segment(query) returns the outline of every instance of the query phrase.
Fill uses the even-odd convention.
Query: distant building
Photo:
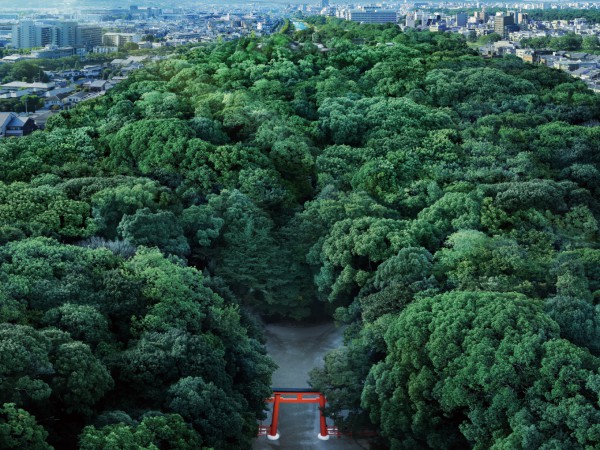
[[[30,90],[35,93],[49,91],[55,87],[55,83],[42,83],[40,82],[30,83],[18,81],[12,81],[14,82],[7,83],[0,86],[0,88],[11,91]]]
[[[89,94],[85,92],[78,92],[74,94],[67,97],[62,100],[64,107],[68,109],[76,105],[85,99]]]
[[[32,51],[31,56],[38,59],[58,59],[72,56],[76,54],[76,49],[73,47],[60,47],[53,45],[47,45],[44,49]]]
[[[104,36],[104,45],[106,46],[121,47],[130,42],[137,43],[141,41],[141,37],[139,34],[131,33],[106,33]]]
[[[514,16],[510,15],[496,15],[494,18],[494,32],[498,34],[504,38],[507,38],[509,33],[515,31],[519,30],[518,24],[517,26],[514,21]]]
[[[39,130],[40,129],[44,129],[47,122],[49,118],[56,114],[57,114],[58,111],[50,110],[49,111],[45,111],[36,113],[30,116],[30,117],[35,123]]]
[[[101,28],[92,26],[79,26],[77,22],[71,21],[53,21],[49,23],[36,23],[30,20],[24,20],[12,26],[12,47],[20,49],[43,47],[50,45],[55,45],[59,47],[73,47],[77,45],[85,45],[91,47],[102,44],[102,32]]]
[[[107,90],[113,87],[113,85],[112,84],[105,80],[97,80],[92,82],[89,86],[89,90],[92,92],[102,92]]]
[[[476,20],[476,22],[481,23],[487,23],[487,22],[489,19],[489,14],[486,13],[484,8],[482,11],[478,11],[474,13],[474,16]]]
[[[12,27],[12,46],[17,49],[26,48],[32,48],[37,46],[41,46],[41,41],[39,44],[37,33],[36,26],[33,21],[22,21]]]
[[[429,31],[432,32],[445,32],[447,28],[447,26],[445,22],[436,22],[438,23],[431,24],[429,27]]]
[[[62,102],[59,97],[55,96],[52,96],[47,98],[46,97],[44,106],[46,109],[57,108],[61,108],[62,106]]]
[[[81,71],[82,75],[89,78],[96,78],[101,76],[103,70],[103,66],[101,65],[87,65]]]
[[[103,42],[103,32],[102,28],[98,26],[88,25],[81,25],[77,27],[75,45],[83,47],[90,51],[97,46],[102,46]]]
[[[13,55],[9,55],[2,58],[2,62],[5,63],[13,63],[29,59],[32,57],[28,56],[19,54],[11,54]]]
[[[54,24],[54,35],[53,44],[62,47],[72,47],[76,45],[76,38],[78,23],[71,21],[61,21]]]
[[[462,12],[460,13],[458,13],[456,17],[456,25],[460,27],[465,27],[467,24],[468,16],[466,13]]]
[[[389,23],[396,23],[398,19],[398,14],[396,10],[376,9],[364,8],[362,9],[355,9],[347,11],[346,15],[346,19],[354,22],[378,24]]]
[[[114,53],[118,51],[118,47],[114,46],[97,46],[93,47],[93,53],[104,54]]]
[[[516,52],[516,56],[520,58],[525,62],[533,63],[536,62],[536,54],[534,50],[530,49],[517,49]]]
[[[525,24],[527,24],[529,20],[529,14],[520,12],[516,14],[516,24],[520,25]]]
[[[329,6],[329,0],[320,0],[320,6],[321,8],[325,8]]]
[[[494,55],[504,56],[510,54],[516,54],[517,46],[513,42],[501,40],[496,42],[492,44],[494,51]]]

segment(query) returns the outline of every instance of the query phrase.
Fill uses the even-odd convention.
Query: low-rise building
[[[91,82],[89,86],[89,90],[92,92],[104,92],[112,88],[113,86],[111,83],[105,80],[98,80]]]
[[[114,46],[96,46],[92,49],[93,53],[102,54],[106,54],[115,53],[118,51],[118,47]]]
[[[44,107],[47,109],[58,108],[62,108],[63,104],[60,98],[56,96],[52,96],[45,99]]]
[[[15,54],[11,54],[13,55],[8,55],[2,58],[2,62],[5,63],[14,63],[25,60],[32,59],[31,56],[27,55]]]
[[[17,91],[9,90],[4,90],[0,91],[0,99],[17,99],[26,96],[31,95],[35,95],[35,94],[32,90],[28,89],[24,89],[22,90]]]
[[[525,62],[533,63],[536,62],[536,53],[534,50],[530,49],[516,49],[516,53],[515,51],[516,56],[520,58]]]
[[[76,93],[71,95],[63,99],[63,103],[64,107],[69,108],[70,108],[76,105],[85,99],[88,95],[88,93],[84,92],[78,92]]]
[[[42,49],[30,52],[32,57],[38,59],[57,59],[69,57],[74,55],[77,53],[75,47],[60,47],[52,45],[48,45]]]
[[[122,47],[127,43],[139,43],[142,39],[141,35],[134,33],[106,33],[104,35],[103,42],[105,46]]]
[[[52,89],[55,87],[55,83],[38,83],[40,82],[30,83],[18,81],[7,83],[0,86],[0,88],[5,89],[11,91],[16,91],[28,89],[34,93],[42,93]]]
[[[81,72],[83,76],[90,78],[95,78],[101,76],[103,69],[104,68],[100,65],[88,65],[83,68]]]
[[[58,113],[58,111],[50,110],[47,111],[39,112],[31,115],[30,117],[34,122],[38,129],[42,130],[44,129],[49,118]]]
[[[19,116],[13,112],[6,113],[0,113],[0,138],[9,137],[21,137],[30,134],[38,128],[35,123],[31,118],[24,116]]]

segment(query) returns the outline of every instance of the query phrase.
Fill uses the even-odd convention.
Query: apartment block
[[[88,50],[90,50],[98,46],[102,46],[103,42],[103,33],[102,28],[98,26],[88,25],[80,25],[77,27],[75,44],[78,46],[82,46]]]
[[[123,47],[126,43],[131,42],[137,43],[141,41],[141,37],[139,34],[131,33],[105,33],[104,36],[104,40],[103,45],[107,46]]]

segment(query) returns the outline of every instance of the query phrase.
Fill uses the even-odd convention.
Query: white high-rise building
[[[37,27],[33,21],[22,21],[12,27],[12,46],[15,48],[31,48],[41,46],[41,43],[38,44],[37,35]]]
[[[29,20],[25,20],[20,22],[12,27],[12,47],[20,49],[42,47],[49,45],[55,45],[59,47],[72,47],[76,45],[83,45],[91,47],[102,43],[102,28],[87,26],[80,27],[77,22],[71,21],[54,21],[47,23],[36,23]]]
[[[57,28],[53,25],[37,24],[32,21],[22,21],[12,27],[12,46],[15,48],[21,49],[43,47],[52,44],[56,44],[57,36]]]

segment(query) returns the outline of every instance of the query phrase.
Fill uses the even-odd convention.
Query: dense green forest
[[[592,449],[600,446],[600,251],[598,241],[600,178],[600,99],[583,84],[558,71],[510,57],[483,61],[459,35],[401,31],[395,26],[371,26],[314,18],[311,29],[191,48],[136,73],[105,96],[51,118],[46,130],[24,138],[0,140],[0,447],[4,449],[248,449],[264,406],[274,366],[264,349],[258,318],[309,320],[328,314],[346,326],[345,346],[328,354],[324,368],[312,372],[312,384],[329,397],[328,413],[344,428],[378,428],[381,449]]]

